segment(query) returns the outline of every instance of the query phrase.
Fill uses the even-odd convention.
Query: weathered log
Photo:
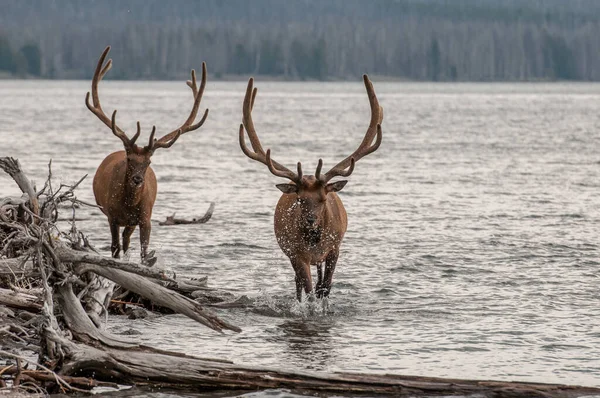
[[[66,377],[77,383],[82,383],[87,390],[83,390],[78,387],[72,386],[64,377],[59,375],[43,365],[30,360],[22,356],[18,355],[0,349],[0,357],[16,359],[16,366],[12,365],[4,368],[0,374],[14,375],[13,384],[13,388],[18,388],[21,381],[34,382],[37,380],[53,382],[64,391],[85,392],[95,386],[99,385],[95,380],[87,381],[83,378]],[[23,361],[33,364],[43,371],[34,371],[28,370],[22,366]],[[104,383],[99,384],[115,388],[115,383]],[[46,396],[45,390],[42,390]],[[36,379],[36,373],[38,376]]]
[[[190,220],[184,219],[179,219],[175,218],[175,212],[172,216],[167,216],[166,220],[162,222],[159,222],[159,225],[164,226],[176,225],[195,224],[200,224],[205,223],[210,220],[214,211],[215,204],[212,201],[205,215],[199,218],[194,218]]]
[[[106,387],[118,389],[119,385],[115,383],[98,381],[92,378],[79,377],[61,376],[64,381],[70,385],[85,389],[91,389],[95,387]],[[50,382],[56,382],[56,376],[51,372],[41,370],[21,370],[20,374],[25,375],[37,381]],[[19,371],[15,366],[3,370],[2,374],[7,375],[17,375]]]
[[[207,284],[208,278],[206,276],[198,278],[193,278],[186,280],[179,280],[175,281],[178,285],[171,287],[175,290],[182,292],[190,293],[199,289],[207,289]]]
[[[32,266],[31,260],[24,258],[11,258],[7,259],[0,259],[0,276],[11,276],[18,277],[29,276],[33,277],[36,276],[36,273]]]
[[[7,307],[27,310],[33,312],[40,312],[42,307],[39,297],[32,295],[22,293],[18,293],[8,289],[0,288],[0,305],[3,305]]]
[[[106,258],[92,253],[75,251],[60,245],[53,250],[61,261],[75,263],[75,270],[78,275],[88,272],[92,272],[98,275],[111,280],[123,288],[147,298],[155,303],[187,316],[209,327],[219,331],[226,329],[238,332],[242,330],[219,318],[210,311],[205,309],[198,303],[190,299],[151,281],[139,275],[150,275],[154,277],[162,277],[162,274],[158,274],[154,271],[140,267],[133,264]],[[127,271],[117,269],[122,265]],[[162,279],[170,279],[165,277]]]
[[[109,258],[93,253],[73,250],[63,246],[58,246],[52,250],[60,260],[64,262],[91,263],[106,267],[118,269],[154,279],[153,282],[158,283],[171,290],[193,298],[200,298],[200,302],[208,304],[235,299],[225,292],[221,292],[207,288],[207,277],[192,279],[172,279],[164,271],[152,268],[142,267],[135,263]],[[0,259],[0,276],[4,274],[15,276],[38,276],[29,259],[26,264],[28,269],[18,268],[25,258],[21,259]],[[95,314],[100,314],[104,309],[97,311],[87,309],[87,313],[98,327],[102,324]],[[98,297],[103,297],[101,286],[91,286],[91,288]],[[155,306],[162,305],[156,301]],[[105,277],[99,281],[107,281]],[[135,292],[141,296],[145,294]],[[106,307],[106,302],[101,304]],[[113,290],[108,288],[107,292]]]
[[[529,383],[494,381],[482,381],[391,375],[372,375],[345,373],[318,373],[300,372],[239,366],[229,362],[212,360],[154,350],[146,347],[124,350],[102,347],[85,346],[71,341],[65,341],[61,343],[67,349],[69,360],[62,370],[60,374],[84,376],[93,374],[95,378],[108,381],[169,388],[185,389],[190,391],[215,389],[250,390],[281,388],[329,394],[355,394],[409,396],[474,395],[486,397],[524,397],[565,398],[587,395],[600,394],[600,388],[574,386],[555,384]]]
[[[130,348],[138,346],[136,342],[131,340],[118,337],[99,329],[91,320],[80,304],[79,300],[74,293],[71,285],[67,284],[55,287],[56,295],[63,312],[64,319],[70,331],[78,341],[96,345],[100,343],[106,346],[121,348]],[[48,327],[45,332],[52,334],[56,332],[56,327]]]
[[[0,318],[12,318],[15,316],[15,312],[9,308],[3,305],[0,305]]]
[[[171,309],[176,312],[187,316],[209,327],[219,331],[225,329],[240,332],[241,329],[221,319],[198,303],[190,299],[142,277],[138,275],[112,268],[106,268],[93,264],[82,263],[76,267],[76,271],[79,275],[85,272],[92,272],[109,279],[126,289],[147,298],[157,304]]]
[[[135,293],[150,300],[152,304],[161,307],[165,307],[175,312],[184,314],[202,323],[202,321],[196,319],[198,308],[203,308],[199,303],[184,297],[175,298],[177,294],[190,295],[194,298],[199,298],[199,302],[209,304],[234,299],[225,293],[208,289],[206,285],[207,277],[202,278],[185,280],[176,280],[168,277],[164,271],[138,266],[137,264],[104,257],[93,253],[76,251],[59,245],[54,251],[60,260],[66,262],[71,262],[81,264],[77,268],[79,274],[89,271],[95,272],[92,268],[92,264],[99,266],[94,269],[104,273],[99,274],[113,281],[124,289]],[[120,271],[125,271],[155,279],[151,281],[144,278],[136,278],[130,275],[126,282],[122,279],[116,280],[112,278],[122,278],[126,276]],[[220,320],[215,325],[219,324],[221,328],[237,331],[241,329]],[[200,310],[212,319],[217,319],[208,310]],[[154,283],[164,286],[156,290]],[[115,272],[104,269],[106,267],[116,270]],[[137,286],[140,282],[144,286]],[[131,279],[137,280],[135,284]],[[229,326],[224,327],[225,323]],[[98,321],[94,320],[97,325]]]
[[[135,263],[106,257],[93,253],[73,250],[63,246],[57,246],[54,251],[59,259],[64,262],[95,264],[104,267],[113,268],[143,276],[155,279],[168,281],[176,283],[176,281],[168,277],[168,275],[162,271],[146,267],[142,267]]]

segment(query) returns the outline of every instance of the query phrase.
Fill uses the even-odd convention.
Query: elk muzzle
[[[315,210],[309,210],[303,212],[302,219],[302,234],[305,241],[311,246],[315,246],[321,241],[322,229],[320,218]]]
[[[140,175],[134,175],[131,180],[134,186],[139,186],[144,182],[144,178]]]

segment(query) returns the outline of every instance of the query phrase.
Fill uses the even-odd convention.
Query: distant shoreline
[[[395,76],[376,75],[368,74],[372,79],[381,82],[433,83],[563,83],[567,82],[578,83],[596,83],[600,82],[599,80],[587,80],[543,79],[515,80],[418,80]],[[264,82],[354,82],[359,81],[360,77],[352,78],[329,78],[321,80],[317,79],[297,78],[286,76],[260,75],[225,75],[209,74],[207,78],[211,81],[226,82],[246,82],[251,77]],[[19,80],[74,81],[82,81],[91,80],[91,76],[87,77],[65,77],[55,78],[32,76],[21,76],[4,73],[0,73],[0,81],[5,80]],[[162,82],[188,80],[189,76],[182,77],[166,78],[111,78],[112,81],[151,81]]]

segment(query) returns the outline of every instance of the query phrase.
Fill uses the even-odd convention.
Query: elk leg
[[[302,292],[303,288],[307,295],[313,291],[312,283],[312,279],[310,271],[310,263],[291,263],[294,269],[296,274],[296,291],[297,299],[300,303],[302,300]]]
[[[303,283],[300,277],[296,274],[295,280],[296,286],[296,294],[297,300],[298,302],[302,302],[302,297]]]
[[[140,230],[141,255],[142,261],[145,261],[148,256],[148,250],[151,231],[151,226],[150,221],[146,222],[143,222],[139,224]]]
[[[134,231],[136,227],[137,226],[126,226],[123,231],[122,237],[123,239],[123,251],[126,252],[128,251],[130,243],[130,238]]]
[[[333,275],[338,258],[339,252],[336,250],[330,252],[327,256],[325,261],[325,265],[324,280],[320,290],[317,291],[317,297],[319,298],[328,297],[330,292],[332,283]]]
[[[323,279],[323,274],[322,263],[318,263],[317,266],[317,280],[316,289],[317,293],[322,287]]]
[[[120,251],[121,249],[119,231],[120,233],[120,228],[118,224],[116,222],[110,221],[111,241],[111,254],[113,258],[119,258]]]

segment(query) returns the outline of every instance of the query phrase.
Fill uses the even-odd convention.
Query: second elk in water
[[[251,114],[257,92],[253,85],[253,78],[249,80],[243,106],[243,122],[240,126],[239,133],[240,146],[246,156],[266,165],[272,174],[289,179],[291,183],[276,185],[283,193],[276,206],[274,220],[275,233],[279,246],[289,259],[295,272],[296,292],[298,301],[302,301],[302,291],[309,295],[313,290],[310,266],[317,265],[317,274],[316,295],[320,298],[329,296],[333,275],[339,254],[339,249],[347,227],[347,214],[337,193],[346,185],[347,180],[331,181],[335,177],[348,177],[354,170],[355,162],[378,149],[382,139],[381,125],[383,118],[383,109],[379,105],[372,83],[365,74],[363,78],[369,99],[371,110],[371,118],[369,127],[361,144],[356,150],[326,173],[322,173],[323,160],[319,159],[315,175],[303,175],[301,163],[297,162],[297,172],[292,171],[272,159],[270,148],[265,152],[256,133]],[[247,132],[252,148],[252,152],[245,144],[244,127]],[[323,275],[322,262],[325,262],[325,271]]]
[[[97,170],[93,182],[93,190],[97,203],[108,218],[112,240],[111,249],[113,257],[118,257],[121,250],[120,237],[120,227],[124,227],[122,238],[124,251],[128,250],[131,236],[138,224],[140,228],[141,256],[143,261],[149,265],[156,260],[148,251],[151,229],[151,215],[157,192],[157,181],[153,170],[149,166],[151,157],[158,148],[170,148],[181,135],[197,129],[202,126],[208,115],[208,108],[199,122],[194,124],[206,84],[206,64],[202,63],[202,77],[200,87],[197,86],[195,71],[191,72],[192,80],[187,82],[192,91],[194,100],[191,112],[187,119],[181,126],[159,139],[155,139],[155,127],[153,127],[147,146],[139,147],[136,142],[140,135],[140,125],[138,121],[136,134],[130,139],[116,123],[116,109],[110,119],[104,112],[99,101],[98,86],[99,82],[112,66],[112,59],[103,65],[110,48],[106,47],[99,60],[92,81],[91,104],[89,91],[86,97],[86,105],[123,143],[125,150],[112,153],[105,158]]]

